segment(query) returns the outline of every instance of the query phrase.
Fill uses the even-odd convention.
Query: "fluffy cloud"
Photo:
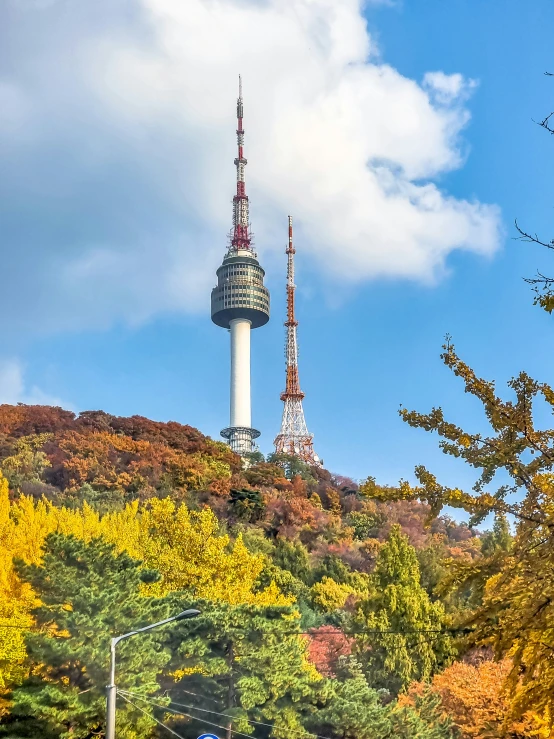
[[[0,361],[0,404],[13,404],[22,403],[34,405],[43,405],[62,406],[68,409],[68,404],[64,404],[62,400],[46,393],[36,386],[27,387],[24,376],[23,368],[20,362],[16,359],[5,359]]]
[[[0,295],[0,311],[18,305],[13,327],[40,330],[104,327],[115,321],[140,322],[161,311],[205,311],[216,268],[224,250],[234,183],[234,102],[237,72],[244,76],[248,165],[247,178],[258,251],[263,255],[283,246],[287,212],[295,214],[304,252],[310,252],[319,271],[350,283],[381,277],[434,281],[443,273],[448,255],[458,248],[489,256],[499,246],[499,211],[493,206],[451,197],[435,183],[440,175],[464,164],[459,134],[468,121],[467,98],[475,83],[460,76],[430,71],[421,83],[405,77],[383,61],[369,36],[359,2],[352,0],[136,0],[83,3],[12,0],[0,8],[0,24],[12,30],[0,53],[0,109],[0,164],[4,173],[0,187],[0,214],[8,278]]]

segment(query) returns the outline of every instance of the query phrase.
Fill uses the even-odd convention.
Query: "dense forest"
[[[360,483],[287,457],[253,455],[247,466],[224,445],[185,425],[155,422],[142,417],[118,418],[97,410],[78,414],[47,406],[0,405],[0,736],[84,739],[104,736],[105,692],[108,676],[110,638],[194,607],[201,615],[124,641],[118,648],[118,736],[130,739],[177,735],[192,739],[207,729],[223,736],[292,737],[339,739],[551,736],[554,695],[553,485],[554,433],[533,428],[532,405],[537,398],[554,407],[554,391],[522,375],[511,382],[512,400],[502,401],[491,384],[477,377],[448,344],[443,361],[482,403],[493,432],[490,437],[466,433],[435,409],[427,415],[401,410],[406,423],[439,434],[444,453],[463,459],[482,473],[472,493],[443,487],[425,467],[417,467],[418,486],[383,487],[370,477]],[[444,506],[463,508],[470,517],[465,525],[443,513]],[[509,480],[490,492],[499,471]]]

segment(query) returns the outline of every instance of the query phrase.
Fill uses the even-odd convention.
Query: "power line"
[[[431,634],[446,635],[458,633],[471,633],[475,630],[469,628],[433,629],[415,629],[411,630],[407,629],[402,630],[388,629],[368,629],[350,630],[346,631],[331,625],[324,625],[319,627],[314,627],[308,631],[276,633],[278,635],[298,635],[323,636],[335,636],[337,632],[320,632],[316,630],[326,627],[338,628],[344,635],[386,635]]]
[[[208,700],[219,705],[221,700],[208,696],[203,696],[199,694],[185,689],[180,687],[174,692],[179,692],[186,693],[193,696],[198,697],[203,699],[201,700]],[[171,692],[175,691],[171,687]]]
[[[235,717],[231,715],[209,709],[204,709],[199,707],[186,704],[181,704],[171,700],[172,705],[183,707],[205,713],[210,713],[234,720]],[[250,723],[271,728],[274,728],[273,724],[269,724],[251,719],[245,719]],[[288,728],[288,732],[304,734],[306,730],[296,730]],[[327,737],[315,734],[316,739],[330,739]],[[136,698],[142,697],[137,694],[131,693],[126,693]],[[192,692],[191,694],[200,697],[204,697]],[[141,698],[145,701],[149,699]]]
[[[164,728],[179,739],[185,739],[182,736],[158,720],[153,716],[149,713],[138,706],[126,697],[122,692],[118,690],[117,693],[119,695],[131,705],[135,708],[143,713],[153,720],[157,724]]]
[[[185,716],[197,721],[202,721],[215,727],[228,731],[228,727],[217,724],[207,719],[197,717],[185,712],[169,708],[171,707],[158,704],[145,698],[141,698],[152,705],[175,714]],[[231,728],[230,731],[235,734],[245,737],[248,739],[253,739],[253,735],[242,733]],[[133,705],[131,701],[126,698],[123,691],[118,690],[118,693],[130,703]],[[145,711],[141,711],[147,715],[151,715]],[[138,706],[134,706],[141,710]],[[167,728],[164,724],[160,724]],[[177,733],[176,736],[180,736]],[[184,739],[182,736],[180,739]]]
[[[340,629],[338,630],[346,636],[353,635],[398,635],[421,634],[436,634],[440,635],[469,634],[474,632],[474,629],[464,628],[438,629],[390,630],[369,629],[351,630],[345,631],[337,627],[332,627],[332,625],[322,625]],[[315,627],[307,631],[282,632],[276,631],[275,632],[269,631],[264,632],[254,631],[263,635],[288,636],[297,636],[304,635],[322,637],[331,637],[336,636],[336,632],[323,632],[317,631],[320,627]],[[0,624],[0,629],[5,628],[12,628],[32,631],[32,625],[20,625]]]
[[[21,625],[5,624],[1,624],[0,622],[0,629],[9,628],[19,629],[24,630],[29,630],[31,629],[31,625],[27,624],[28,625]]]

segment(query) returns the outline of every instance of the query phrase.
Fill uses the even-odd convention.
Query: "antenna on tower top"
[[[249,203],[245,183],[245,167],[248,161],[244,155],[244,137],[243,116],[244,112],[242,94],[242,76],[239,74],[239,94],[237,100],[237,156],[234,161],[237,171],[237,187],[236,194],[233,199],[233,229],[228,253],[237,253],[245,250],[256,256],[252,248],[249,215]]]

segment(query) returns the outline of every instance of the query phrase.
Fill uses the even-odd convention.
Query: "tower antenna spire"
[[[233,228],[229,252],[236,253],[240,250],[248,250],[254,255],[251,242],[249,215],[249,200],[246,194],[245,179],[245,168],[247,164],[247,160],[244,155],[244,135],[243,120],[244,110],[242,94],[242,78],[239,74],[239,92],[237,100],[237,156],[234,161],[237,174],[236,193],[233,199]]]
[[[321,466],[321,461],[313,448],[313,435],[308,432],[303,410],[302,402],[305,396],[300,387],[298,369],[297,321],[295,313],[294,255],[296,252],[293,241],[293,230],[292,217],[288,216],[288,241],[286,250],[287,258],[287,319],[285,323],[286,333],[285,353],[286,361],[286,385],[285,390],[281,395],[284,406],[280,432],[274,440],[275,449],[277,454],[285,454],[297,457],[310,465]]]

